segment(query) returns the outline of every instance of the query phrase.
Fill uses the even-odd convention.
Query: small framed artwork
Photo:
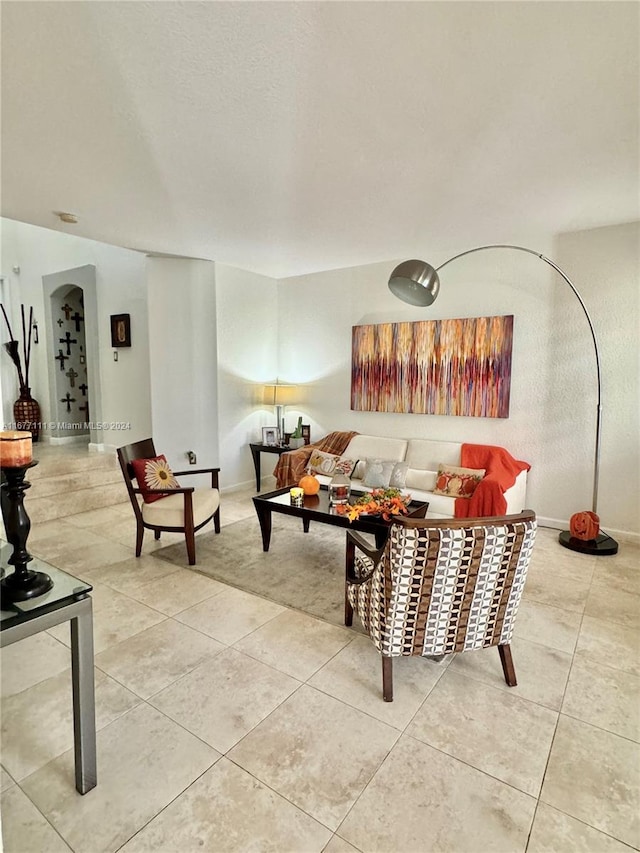
[[[302,436],[304,439],[305,446],[310,444],[310,424],[302,424]]]
[[[120,314],[118,315],[111,315],[111,341],[113,347],[131,347],[131,337],[130,314]]]
[[[267,446],[278,446],[280,440],[279,431],[278,427],[262,427],[262,443]]]

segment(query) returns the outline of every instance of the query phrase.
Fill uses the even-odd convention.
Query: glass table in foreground
[[[53,582],[52,588],[43,594],[24,601],[12,602],[2,600],[0,618],[0,647],[7,646],[67,621],[70,623],[76,789],[83,795],[95,787],[97,782],[93,634],[92,600],[89,594],[92,590],[91,585],[35,557],[29,564],[29,568],[46,573]],[[7,561],[13,552],[12,546],[2,542],[0,549],[0,565],[4,577],[14,571]]]

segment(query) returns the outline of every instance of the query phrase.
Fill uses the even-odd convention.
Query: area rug
[[[303,533],[301,520],[273,513],[272,518],[272,533],[269,553],[263,552],[261,534],[257,518],[248,518],[223,527],[220,534],[204,533],[196,537],[196,553],[197,565],[189,568],[202,574],[283,605],[297,609],[338,625],[344,625],[345,529],[312,522],[308,533]],[[182,542],[154,551],[153,555],[185,568],[186,562],[185,546]]]

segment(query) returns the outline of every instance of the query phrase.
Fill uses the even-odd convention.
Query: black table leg
[[[263,545],[263,551],[268,553],[270,542],[272,525],[271,510],[263,505],[261,506],[256,505],[256,510],[261,530]]]
[[[303,518],[303,529],[304,533],[308,533],[309,532],[310,520],[309,518]]]
[[[256,477],[256,489],[259,493],[261,484],[260,469],[260,452],[258,448],[251,447],[251,449],[254,465]]]

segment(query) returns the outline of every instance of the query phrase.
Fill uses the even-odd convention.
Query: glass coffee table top
[[[40,614],[45,610],[56,608],[92,591],[91,585],[34,556],[28,564],[28,569],[43,572],[49,576],[53,582],[53,587],[43,594],[27,600],[14,602],[2,601],[0,617],[0,629],[10,627],[17,622],[21,622]],[[14,568],[8,561],[13,552],[13,546],[5,542],[0,541],[0,566],[3,578],[14,572]]]

